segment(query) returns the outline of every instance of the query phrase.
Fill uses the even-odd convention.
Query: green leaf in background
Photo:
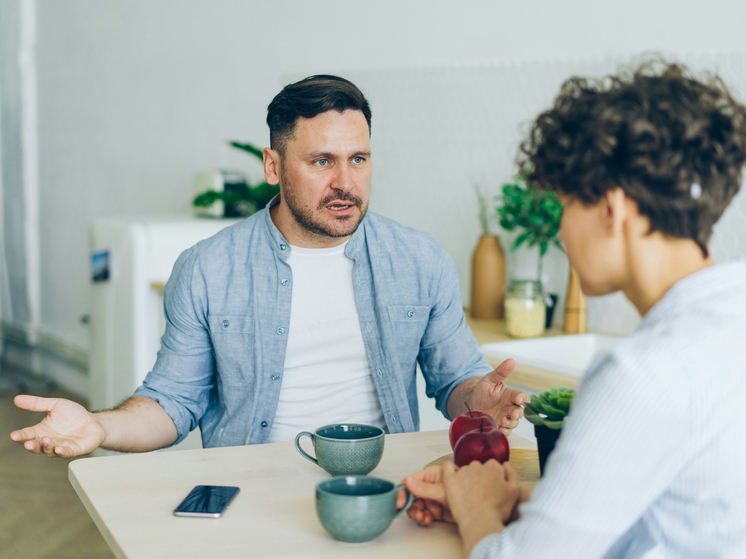
[[[222,194],[214,190],[208,190],[196,196],[193,201],[193,205],[197,207],[208,207],[217,201],[222,199]]]
[[[551,245],[564,250],[557,237],[561,218],[562,208],[554,192],[532,187],[527,181],[525,174],[519,173],[515,178],[515,183],[507,183],[502,186],[502,195],[497,198],[496,210],[500,226],[509,231],[518,233],[510,248],[511,252],[524,245],[530,248],[539,245],[538,279],[541,280],[541,270],[543,258]]]
[[[222,201],[235,207],[243,215],[248,216],[264,208],[279,191],[279,185],[269,185],[265,180],[256,185],[249,185],[244,186],[235,185],[228,191],[218,192],[214,190],[208,190],[197,195],[192,202],[195,207],[210,207],[217,201]],[[251,144],[234,141],[228,141],[229,145],[246,152],[263,162],[263,150]]]
[[[259,160],[263,161],[263,150],[256,147],[248,143],[244,143],[236,141],[228,141],[229,145],[236,148],[247,152],[253,155],[259,159]]]

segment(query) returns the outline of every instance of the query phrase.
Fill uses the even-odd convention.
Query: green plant
[[[545,426],[551,429],[561,429],[565,418],[569,412],[575,392],[574,388],[558,387],[531,397],[531,401],[523,407],[526,419],[535,425]]]
[[[192,203],[196,207],[210,207],[217,201],[222,201],[227,205],[233,206],[242,215],[247,216],[265,207],[273,197],[279,193],[279,186],[269,184],[265,181],[255,185],[233,185],[229,190],[217,191],[210,189],[195,196]],[[262,150],[250,144],[236,141],[228,141],[230,146],[244,151],[263,161],[263,155]]]
[[[561,218],[561,206],[554,192],[541,189],[533,188],[528,182],[524,174],[518,174],[514,183],[504,184],[502,188],[502,196],[498,197],[499,202],[496,208],[500,225],[508,231],[519,231],[509,250],[514,251],[525,243],[530,247],[539,246],[538,279],[541,280],[543,258],[551,245],[563,249],[557,237]]]

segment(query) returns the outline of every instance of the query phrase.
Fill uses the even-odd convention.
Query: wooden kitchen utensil
[[[566,300],[564,328],[565,332],[574,334],[587,332],[587,300],[581,289],[578,274],[571,266]]]

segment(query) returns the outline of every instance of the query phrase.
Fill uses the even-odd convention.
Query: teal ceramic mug
[[[390,481],[368,476],[337,476],[319,483],[316,487],[316,507],[318,516],[325,529],[335,538],[345,542],[358,543],[371,540],[383,533],[394,519],[407,510],[413,501],[413,495],[408,492],[408,499],[404,507],[397,511],[396,506],[397,492],[401,489],[406,489],[404,485],[396,485]]]
[[[358,424],[334,424],[318,428],[314,433],[302,432],[297,435],[295,441],[296,448],[301,455],[318,465],[332,475],[363,475],[372,471],[379,463],[383,453],[384,443],[384,432],[380,427]],[[316,454],[315,458],[306,453],[300,446],[300,439],[304,436],[311,438]]]

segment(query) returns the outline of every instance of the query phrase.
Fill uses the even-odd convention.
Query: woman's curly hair
[[[529,180],[538,186],[580,199],[585,204],[595,204],[610,189],[619,187],[638,204],[640,213],[650,218],[651,232],[659,231],[668,236],[693,239],[706,257],[713,226],[740,188],[746,153],[746,107],[734,99],[719,77],[697,80],[682,64],[668,64],[657,58],[645,62],[632,71],[598,80],[573,77],[563,84],[552,108],[540,114],[534,122],[528,139],[521,145],[518,164]]]

